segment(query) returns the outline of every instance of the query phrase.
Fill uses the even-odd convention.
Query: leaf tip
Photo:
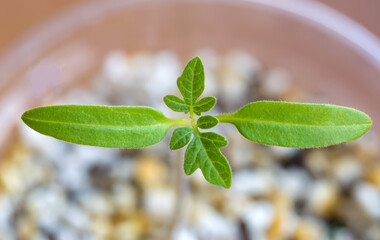
[[[26,121],[28,117],[29,113],[29,111],[27,111],[23,113],[21,117],[21,118],[24,123],[28,125]]]
[[[371,127],[373,123],[371,118],[368,114],[364,113],[368,121],[368,125]]]
[[[195,56],[193,59],[193,60],[202,62],[200,57],[199,56]]]
[[[223,187],[227,189],[230,189],[231,187],[231,181],[229,181],[226,183],[225,184]]]

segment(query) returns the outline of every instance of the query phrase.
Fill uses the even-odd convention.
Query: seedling
[[[196,169],[200,168],[205,178],[209,183],[227,188],[231,187],[231,168],[225,156],[220,152],[220,148],[225,147],[228,143],[224,137],[214,132],[199,131],[202,129],[209,129],[220,123],[226,123],[233,124],[242,135],[249,140],[263,144],[287,147],[302,148],[309,148],[322,147],[349,141],[359,138],[370,129],[372,122],[369,116],[355,109],[333,105],[264,101],[249,103],[234,113],[214,116],[207,115],[195,118],[208,111],[216,104],[216,98],[210,96],[199,99],[204,90],[204,69],[200,57],[195,57],[187,65],[176,83],[183,98],[172,95],[168,95],[164,97],[165,104],[174,111],[189,114],[189,119],[173,119],[165,117],[162,113],[150,107],[120,106],[62,105],[41,107],[29,110],[22,115],[22,120],[30,127],[40,133],[72,143],[113,148],[140,148],[155,144],[161,141],[171,127],[182,126],[174,130],[170,143],[170,149],[174,150],[182,148],[188,145],[184,157],[184,170],[187,175],[191,175]]]

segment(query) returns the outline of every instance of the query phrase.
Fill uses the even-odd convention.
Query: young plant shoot
[[[297,103],[269,101],[260,101],[247,104],[234,113],[214,116],[207,115],[195,118],[208,111],[216,104],[216,99],[210,96],[199,99],[204,90],[204,69],[200,57],[195,57],[187,65],[177,81],[177,85],[183,98],[172,95],[165,96],[164,101],[168,107],[177,112],[183,112],[189,115],[189,119],[173,119],[165,117],[162,113],[150,107],[120,106],[62,105],[41,107],[29,110],[22,115],[22,120],[30,127],[39,133],[72,143],[103,147],[120,148],[142,148],[158,143],[163,139],[170,128],[180,126],[174,130],[170,143],[170,149],[175,150],[187,146],[184,158],[184,170],[187,175],[191,175],[194,171],[200,168],[205,178],[209,183],[230,189],[232,175],[230,166],[225,156],[221,153],[220,148],[224,147],[229,143],[222,135],[212,132],[198,129],[209,129],[215,127],[219,122],[233,124],[244,137],[252,141],[263,144],[287,147],[302,148],[310,148],[321,147],[350,141],[360,137],[370,129],[372,122],[369,116],[355,109],[333,105]]]

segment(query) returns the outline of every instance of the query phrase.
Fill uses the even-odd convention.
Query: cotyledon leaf
[[[226,114],[217,116],[220,122],[229,123],[234,124],[242,135],[248,139],[262,144],[301,148],[323,147],[353,140],[361,136],[369,130],[372,124],[370,117],[364,113],[354,109],[335,105],[298,103],[265,101],[260,101],[248,104],[236,112],[231,114]]]
[[[231,177],[232,175],[230,166],[224,155],[220,152],[220,148],[226,146],[228,143],[226,139],[222,136],[216,133],[210,132],[202,132],[194,131],[193,138],[187,148],[185,154],[184,170],[187,175],[191,175],[196,169],[200,168],[205,178],[209,183],[227,188],[230,188],[231,184]]]
[[[216,98],[211,96],[207,97],[205,97],[201,99],[197,102],[194,105],[193,110],[195,114],[200,115],[201,115],[202,112],[208,112],[216,103]]]
[[[164,97],[164,101],[167,106],[174,111],[179,112],[183,112],[188,113],[190,108],[182,99],[174,95],[168,95]]]
[[[215,117],[210,115],[206,115],[201,117],[197,120],[197,127],[198,127],[202,129],[208,129],[213,127],[217,125],[218,123],[218,119]]]
[[[191,107],[195,104],[197,99],[200,97],[204,90],[204,68],[201,60],[198,56],[189,61],[184,70],[182,74],[177,80],[177,85],[181,93],[184,98],[185,103]]]
[[[119,148],[139,148],[148,146],[157,143],[163,139],[170,127],[181,125],[188,125],[188,120],[184,119],[168,119],[160,112],[152,108],[148,107],[110,106],[70,105],[57,105],[37,108],[26,111],[22,116],[22,120],[30,127],[40,133],[62,140],[73,143],[96,146]]]
[[[169,145],[171,150],[174,150],[179,149],[185,146],[190,140],[193,132],[192,128],[188,127],[182,127],[174,130]]]

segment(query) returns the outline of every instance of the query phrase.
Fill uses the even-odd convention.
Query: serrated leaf
[[[62,140],[73,143],[96,146],[120,148],[139,148],[151,145],[157,143],[163,139],[170,127],[180,125],[188,125],[187,119],[167,119],[161,112],[149,107],[104,106],[70,105],[59,105],[57,106],[51,106],[35,108],[26,112],[22,115],[22,120],[30,127],[40,133]]]
[[[232,175],[230,166],[224,155],[220,152],[219,148],[226,146],[228,143],[226,139],[222,136],[218,134],[212,132],[208,132],[202,133],[198,132],[194,134],[193,138],[187,148],[185,154],[184,170],[187,175],[191,175],[196,169],[200,168],[205,178],[209,183],[227,188],[230,188],[231,184],[231,177]]]
[[[202,129],[208,129],[213,127],[217,125],[219,121],[218,120],[216,117],[209,115],[208,115],[200,117],[197,121],[197,127],[201,128]]]
[[[336,144],[353,140],[361,136],[369,130],[372,124],[370,117],[364,113],[354,109],[350,108],[333,105],[298,103],[262,101],[248,104],[233,114],[226,114],[217,116],[220,122],[230,123],[235,125],[241,134],[248,139],[263,144],[289,147],[304,148],[321,147]]]
[[[203,98],[202,99],[195,103],[194,107],[193,108],[194,113],[198,115],[201,115],[202,112],[207,112],[212,109],[212,108],[216,103],[216,98],[211,96]]]
[[[204,90],[204,70],[202,62],[198,56],[189,61],[184,70],[182,74],[177,81],[177,85],[181,93],[184,98],[184,101],[187,105],[192,106],[196,103],[196,100],[200,97]]]
[[[164,97],[164,101],[167,106],[171,109],[176,112],[183,112],[188,113],[190,108],[182,99],[174,95],[168,95]]]
[[[174,150],[179,149],[185,146],[190,140],[193,132],[192,128],[188,127],[182,127],[174,130],[171,138],[169,146],[170,146],[170,149]]]

